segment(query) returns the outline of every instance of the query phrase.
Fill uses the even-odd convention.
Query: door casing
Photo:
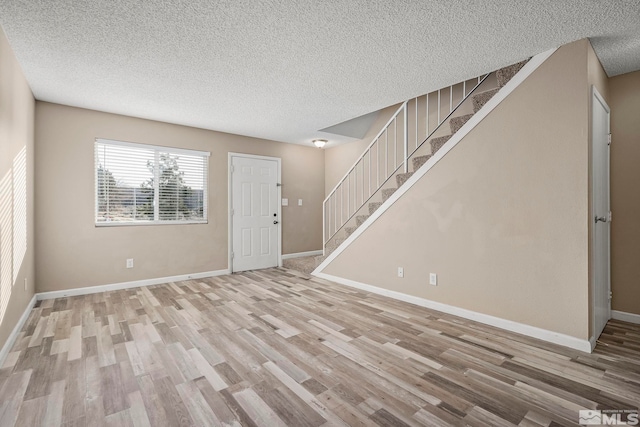
[[[594,86],[592,86],[591,131],[591,139],[592,161],[591,169],[592,181],[592,201],[590,209],[590,220],[593,225],[591,241],[592,247],[592,308],[592,347],[601,333],[598,314],[601,310],[598,306],[600,293],[606,292],[606,307],[605,314],[606,320],[611,319],[611,301],[609,297],[611,290],[611,269],[610,250],[611,226],[608,215],[610,211],[610,145],[606,151],[605,159],[598,158],[596,146],[602,136],[595,134],[597,130],[601,131],[598,127],[596,115],[604,110],[606,117],[605,139],[610,133],[610,108]],[[597,210],[598,200],[596,181],[596,165],[598,161],[603,162],[604,166],[606,181],[605,185],[606,209],[607,222],[602,224],[595,222],[595,216],[604,214]],[[606,235],[607,247],[605,251],[606,262],[604,264],[606,269],[605,278],[606,284],[599,283],[598,247],[596,245],[601,243],[597,240],[597,227],[606,226]],[[598,287],[605,286],[606,290]]]

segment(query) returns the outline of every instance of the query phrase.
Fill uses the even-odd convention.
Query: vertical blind
[[[207,200],[208,160],[210,153],[205,152],[100,139],[95,139],[96,225],[106,225],[147,223],[207,223]]]

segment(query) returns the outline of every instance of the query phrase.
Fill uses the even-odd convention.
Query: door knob
[[[605,222],[606,223],[607,221],[605,216],[599,217],[596,214],[595,219],[595,223],[601,222]]]
[[[274,219],[273,224],[278,224],[279,223],[276,219],[275,221]]]

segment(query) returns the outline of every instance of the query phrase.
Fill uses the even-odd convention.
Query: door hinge
[[[612,136],[609,132],[608,137],[608,145],[610,146],[612,142]]]
[[[610,223],[612,220],[612,213],[610,210],[608,213],[608,222]]]
[[[610,290],[609,295],[609,300],[612,300],[612,293]]]
[[[235,170],[235,166],[233,165],[231,165],[231,168],[230,169],[232,174]]]
[[[231,254],[231,259],[234,259],[235,255],[233,251]]]
[[[235,210],[233,209],[231,209],[231,216],[234,216],[235,214]]]

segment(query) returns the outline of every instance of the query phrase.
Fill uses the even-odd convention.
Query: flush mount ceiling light
[[[315,139],[312,141],[315,146],[319,148],[323,148],[328,141],[325,139]]]

